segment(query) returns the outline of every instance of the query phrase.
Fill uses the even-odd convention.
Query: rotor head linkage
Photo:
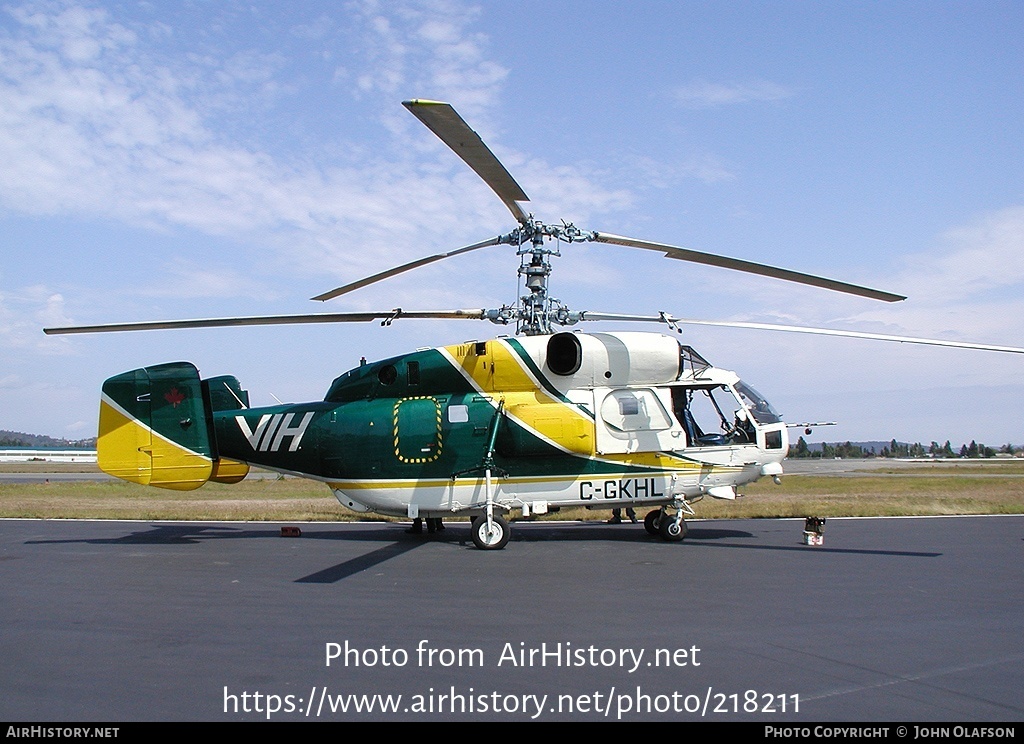
[[[548,256],[561,257],[558,246],[562,241],[570,243],[592,240],[594,234],[585,232],[570,223],[551,225],[531,217],[506,236],[501,236],[501,242],[520,246],[517,253],[521,258],[521,264],[518,270],[528,294],[522,295],[517,313],[518,323],[516,332],[528,335],[540,335],[554,332],[553,326],[573,324],[579,320],[578,314],[571,313],[561,302],[548,295],[548,281],[553,269]],[[548,247],[551,240],[556,241],[555,247]]]

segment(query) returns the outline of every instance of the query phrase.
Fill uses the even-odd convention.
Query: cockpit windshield
[[[735,384],[735,390],[740,396],[743,402],[749,409],[755,420],[760,424],[770,424],[782,422],[782,418],[765,398],[753,388],[741,381]]]

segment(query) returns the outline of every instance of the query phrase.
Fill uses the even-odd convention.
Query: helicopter
[[[324,482],[347,509],[414,519],[469,515],[473,543],[482,550],[504,549],[510,538],[510,519],[516,512],[527,518],[570,507],[649,509],[642,523],[649,533],[672,543],[684,540],[694,504],[705,497],[735,500],[738,488],[765,476],[779,482],[789,445],[788,429],[822,424],[787,424],[765,398],[732,371],[717,368],[671,333],[644,331],[585,332],[564,329],[588,321],[657,323],[681,334],[683,325],[725,326],[1020,353],[1021,348],[808,327],[679,318],[666,312],[638,315],[572,310],[547,292],[552,262],[564,244],[595,242],[660,252],[666,257],[773,278],[886,302],[900,302],[905,296],[754,262],[537,219],[522,206],[530,199],[481,138],[448,103],[414,98],[402,104],[457,155],[491,188],[517,221],[512,231],[397,266],[317,295],[313,300],[326,301],[422,266],[491,246],[508,245],[516,250],[524,293],[516,303],[497,308],[325,313],[138,322],[43,329],[46,334],[84,333],[261,325],[379,321],[385,327],[400,319],[475,319],[515,328],[515,334],[417,351],[357,366],[336,378],[321,401],[251,408],[248,393],[234,376],[201,377],[195,365],[183,361],[144,367],[110,377],[102,385],[97,459],[103,472],[134,483],[187,491],[209,482],[238,483],[254,466]]]

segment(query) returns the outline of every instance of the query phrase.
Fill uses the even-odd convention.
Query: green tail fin
[[[224,482],[236,482],[245,477],[249,467],[243,463],[218,459],[212,418],[214,410],[231,407],[244,408],[248,399],[234,378],[215,378],[201,382],[197,368],[188,362],[176,362],[138,369],[109,378],[103,385],[100,409],[98,452],[99,465],[104,472],[132,482],[178,490],[192,490],[212,479]],[[233,398],[228,389],[239,397]]]

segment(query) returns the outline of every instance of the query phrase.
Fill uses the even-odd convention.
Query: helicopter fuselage
[[[742,399],[735,374],[712,367],[667,335],[646,333],[576,334],[521,338],[503,338],[420,351],[358,367],[337,378],[322,402],[214,412],[219,456],[323,481],[346,508],[402,516],[440,516],[483,509],[491,481],[491,502],[503,512],[521,508],[527,515],[569,505],[597,508],[668,504],[707,495],[733,499],[735,487],[780,471],[789,444],[782,421],[758,421],[757,402]],[[694,395],[713,399],[719,420],[702,430],[694,416]]]
[[[201,379],[194,364],[178,362],[133,370],[106,380],[101,398],[98,460],[103,471],[132,482],[180,490],[196,489],[207,482],[237,483],[253,465],[324,482],[345,508],[420,519],[465,514],[474,518],[473,541],[484,550],[504,547],[510,534],[503,516],[519,510],[525,517],[563,508],[661,507],[647,514],[644,528],[673,542],[686,536],[683,514],[693,514],[691,503],[705,496],[734,500],[737,487],[766,475],[778,477],[788,448],[786,425],[765,400],[732,372],[713,367],[693,349],[662,333],[564,333],[474,342],[422,350],[357,367],[337,378],[322,401],[254,408],[234,376]]]

